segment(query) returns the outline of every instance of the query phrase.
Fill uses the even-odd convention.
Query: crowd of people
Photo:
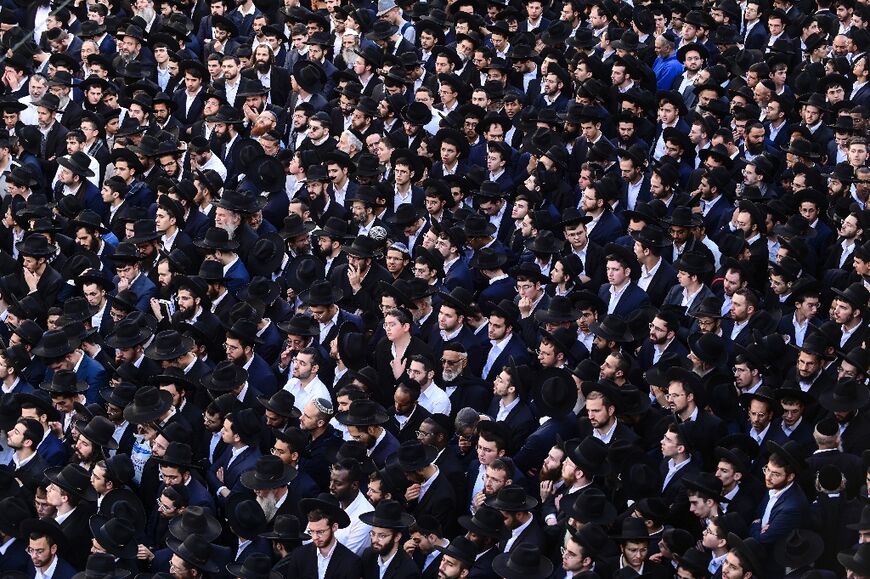
[[[1,0],[0,46],[4,55],[0,113],[0,579],[407,579],[411,578],[600,579],[870,579],[870,329],[870,166],[868,160],[870,5],[852,0],[704,0],[648,2],[626,0],[315,0],[135,0]]]

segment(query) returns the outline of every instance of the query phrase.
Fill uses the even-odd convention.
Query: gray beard
[[[229,235],[230,239],[234,238],[236,230],[237,230],[238,226],[236,225],[226,224],[228,225],[219,226],[220,228],[226,230]]]
[[[256,496],[256,501],[266,515],[266,520],[269,521],[273,519],[277,512],[277,507],[276,505],[277,501],[274,496],[271,494],[265,497]]]

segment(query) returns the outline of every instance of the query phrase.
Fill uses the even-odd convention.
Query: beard
[[[447,370],[443,370],[442,373],[443,383],[452,383],[456,381],[461,376],[462,372],[461,371]]]
[[[561,469],[544,469],[542,468],[539,472],[539,478],[542,482],[546,481],[550,481],[555,482],[561,478]]]
[[[268,73],[271,67],[271,63],[267,60],[266,62],[256,61],[254,68],[260,73],[264,74]]]
[[[231,239],[234,238],[235,233],[238,227],[237,225],[233,224],[226,224],[224,225],[216,226],[226,231]]]
[[[345,63],[353,63],[357,55],[356,54],[353,49],[347,49],[341,51],[341,56]]]
[[[277,500],[273,495],[269,495],[265,497],[256,496],[256,501],[265,514],[267,521],[271,521],[277,513]]]
[[[255,123],[252,127],[250,132],[251,136],[258,137],[263,135],[270,131],[273,127],[267,124]]]
[[[173,325],[178,323],[185,322],[191,319],[194,315],[196,310],[193,308],[188,308],[183,310],[178,308],[172,316],[172,321]]]

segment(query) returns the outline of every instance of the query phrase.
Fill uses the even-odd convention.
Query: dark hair
[[[350,458],[346,458],[333,463],[332,468],[333,471],[347,471],[350,481],[353,482],[361,483],[363,479],[363,475],[360,464],[357,460]]]
[[[297,355],[302,354],[310,355],[312,359],[311,362],[312,366],[320,366],[321,362],[321,357],[319,352],[317,348],[311,347],[305,347],[299,351]]]

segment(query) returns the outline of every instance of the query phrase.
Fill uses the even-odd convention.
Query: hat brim
[[[63,469],[63,467],[53,467],[46,470],[44,473],[45,478],[50,482],[58,486],[66,491],[75,495],[88,502],[95,502],[97,499],[97,494],[93,487],[89,484],[82,493],[65,483],[59,476]]]
[[[319,499],[315,498],[305,498],[299,501],[299,509],[303,520],[307,520],[307,513],[315,509],[321,510],[337,523],[340,529],[350,526],[350,519],[346,512],[341,508]]]
[[[123,417],[128,421],[134,424],[140,424],[153,422],[163,416],[172,405],[172,396],[169,392],[162,390],[158,390],[160,405],[152,409],[143,409],[136,406],[135,398],[123,411]]]
[[[553,573],[553,564],[550,560],[543,556],[540,558],[537,569],[530,573],[529,571],[518,571],[510,566],[510,553],[502,553],[494,558],[492,564],[492,570],[504,579],[546,579]]]

